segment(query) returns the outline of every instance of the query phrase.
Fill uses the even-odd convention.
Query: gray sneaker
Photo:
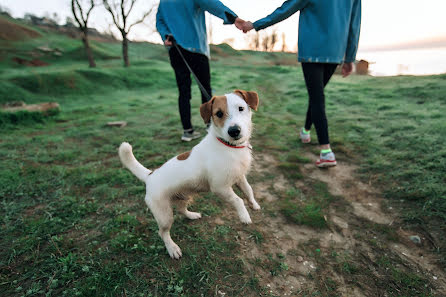
[[[188,142],[195,139],[199,138],[201,135],[200,133],[193,130],[184,130],[183,134],[181,138],[182,141],[184,141]]]

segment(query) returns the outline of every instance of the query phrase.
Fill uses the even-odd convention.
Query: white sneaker
[[[332,152],[325,153],[325,154],[321,152],[320,154],[320,158],[316,161],[316,166],[321,168],[328,167],[336,166],[337,164],[334,153]]]
[[[304,143],[309,143],[311,142],[311,138],[310,131],[307,132],[305,129],[306,128],[302,128],[300,132],[300,138],[303,144]]]

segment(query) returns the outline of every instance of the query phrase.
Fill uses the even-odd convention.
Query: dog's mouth
[[[231,140],[229,140],[219,137],[217,137],[219,141],[228,146],[235,147],[237,147],[244,144],[246,142],[243,140],[239,140],[243,137],[238,137],[238,139],[233,139],[231,136]]]

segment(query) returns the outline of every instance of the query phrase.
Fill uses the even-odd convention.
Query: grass
[[[285,198],[280,201],[280,209],[284,216],[291,221],[297,224],[306,225],[317,228],[324,228],[328,225],[324,216],[324,212],[326,212],[330,203],[334,198],[328,191],[326,184],[319,182],[307,186],[313,190],[305,195],[299,189],[292,189],[287,192]]]
[[[191,210],[203,212],[203,219],[193,223],[178,216],[172,230],[173,239],[183,248],[183,260],[170,261],[158,235],[156,223],[143,202],[144,186],[119,164],[117,148],[123,140],[132,143],[136,157],[149,168],[155,168],[179,153],[189,150],[191,145],[178,142],[181,129],[177,109],[177,94],[174,76],[163,47],[154,45],[130,44],[132,68],[124,69],[121,61],[111,58],[119,55],[120,45],[95,43],[99,68],[89,69],[83,60],[79,42],[56,34],[43,34],[42,38],[14,43],[0,43],[4,58],[0,63],[0,103],[21,100],[30,103],[58,101],[62,112],[45,120],[32,114],[0,115],[0,217],[0,289],[5,296],[211,296],[220,290],[230,296],[271,296],[256,273],[247,269],[239,254],[242,244],[235,239],[242,228],[236,221],[217,226],[213,220],[223,215],[222,210],[226,205],[210,193],[198,198]],[[383,190],[390,203],[399,209],[406,224],[440,235],[435,237],[439,259],[445,259],[444,224],[446,220],[446,139],[446,125],[442,111],[445,107],[446,75],[423,77],[400,77],[390,78],[352,77],[345,79],[335,76],[327,88],[327,110],[333,147],[340,161],[354,160],[359,163],[362,179],[372,181]],[[227,47],[213,47],[212,82],[217,95],[238,88],[258,91],[261,99],[259,110],[254,116],[255,128],[253,143],[256,152],[274,155],[278,161],[277,170],[291,181],[301,181],[307,185],[304,189],[292,188],[278,196],[277,208],[266,209],[275,215],[283,215],[291,222],[309,226],[318,232],[327,228],[326,216],[330,207],[338,198],[330,195],[325,184],[302,175],[299,167],[313,161],[301,156],[304,149],[296,140],[296,132],[306,113],[307,97],[301,68],[289,64],[296,59],[293,55],[237,52]],[[331,265],[350,282],[380,295],[397,296],[429,296],[429,281],[404,266],[391,266],[399,263],[395,255],[383,256],[375,268],[387,281],[364,272],[360,254],[328,256],[318,243],[309,243],[307,255],[327,269]],[[40,45],[62,48],[64,55],[60,58],[44,55],[39,58],[50,63],[48,67],[30,68],[13,64],[9,59],[18,53],[25,58]],[[318,285],[313,291],[304,289],[301,296],[337,296],[339,283],[326,274],[312,275]],[[280,277],[287,273],[286,254],[270,254],[260,265],[273,277]],[[366,231],[391,241],[396,241],[395,231],[386,226],[364,224]],[[268,240],[268,236],[254,226],[248,229],[248,238],[261,248]],[[202,133],[204,129],[198,110],[198,90],[194,87],[192,105],[193,122]],[[107,121],[126,120],[129,125],[123,129],[106,127]],[[249,177],[260,181],[274,179],[275,171],[268,175]],[[386,245],[369,243],[385,255]]]

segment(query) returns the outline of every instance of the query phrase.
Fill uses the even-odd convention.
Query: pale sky
[[[360,51],[372,48],[404,43],[409,43],[429,39],[442,39],[446,46],[446,18],[443,14],[446,10],[446,0],[362,0],[362,22],[360,42]],[[42,17],[45,12],[52,13],[57,12],[64,24],[66,16],[71,16],[70,0],[0,0],[0,5],[9,9],[14,17],[21,17],[28,12]],[[222,0],[223,3],[244,19],[255,21],[269,14],[282,4],[285,0]],[[241,49],[245,47],[246,36],[232,26],[224,26],[220,19],[213,17],[209,19],[212,24],[214,43],[219,43],[232,38],[234,47]],[[280,36],[283,31],[286,35],[287,44],[291,50],[295,50],[297,42],[298,13],[275,26]],[[90,24],[102,31],[106,29],[111,20],[102,6],[93,11]],[[150,29],[144,26],[134,27],[130,38],[155,42],[161,42],[158,34],[150,34]],[[139,0],[138,6],[134,10],[133,15],[136,19],[152,1],[148,0]]]

